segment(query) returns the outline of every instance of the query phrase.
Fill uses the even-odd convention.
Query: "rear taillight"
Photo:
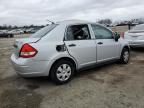
[[[21,49],[20,52],[19,57],[25,58],[29,58],[34,57],[37,53],[38,51],[30,45],[28,44],[24,44]]]

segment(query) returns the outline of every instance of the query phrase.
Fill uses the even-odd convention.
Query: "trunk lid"
[[[39,41],[40,38],[26,38],[22,39],[16,39],[14,45],[13,44],[14,48],[14,54],[17,56],[15,57],[19,57],[19,53],[23,45],[27,43],[34,43],[38,41]]]

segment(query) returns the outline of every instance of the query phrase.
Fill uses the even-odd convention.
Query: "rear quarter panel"
[[[53,41],[49,42],[45,42],[31,43],[32,46],[38,50],[38,51],[37,55],[33,58],[32,59],[32,60],[37,61],[48,61],[49,63],[49,65],[51,65],[57,60],[61,58],[66,57],[70,58],[74,60],[77,66],[77,61],[72,57],[70,56],[67,50],[62,52],[58,52],[56,49],[56,46],[59,45],[63,45],[64,43],[63,41],[59,42]]]

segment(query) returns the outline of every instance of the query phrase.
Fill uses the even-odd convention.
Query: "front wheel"
[[[69,61],[65,60],[62,60],[58,61],[55,65],[54,63],[54,67],[53,65],[52,68],[50,72],[50,76],[53,81],[57,84],[63,84],[70,81],[74,73],[75,69],[74,64]]]
[[[122,50],[120,61],[122,64],[127,64],[129,61],[130,56],[130,52],[129,49],[125,48]]]

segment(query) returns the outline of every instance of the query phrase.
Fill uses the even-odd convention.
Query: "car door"
[[[121,46],[119,41],[115,41],[112,31],[108,29],[107,28],[100,25],[92,24],[91,26],[94,33],[93,34],[95,35],[96,41],[95,39],[97,50],[97,62],[101,62],[106,61],[113,59],[119,58],[120,54],[120,48]]]
[[[79,66],[79,68],[89,65],[96,63],[96,47],[95,40],[92,40],[91,37],[88,25],[87,24],[84,24],[80,25],[72,25],[68,27],[66,33],[65,37],[65,41],[64,42],[67,48],[69,53],[77,62]]]

